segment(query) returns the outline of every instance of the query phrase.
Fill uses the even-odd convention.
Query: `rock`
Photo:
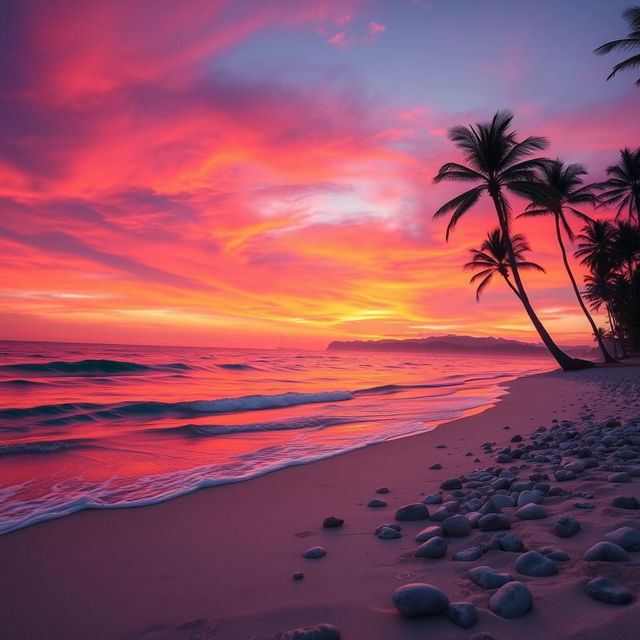
[[[380,508],[388,506],[386,505],[388,504],[384,501],[379,499],[374,499],[370,501],[369,501],[367,505],[369,507],[376,508]]]
[[[498,549],[507,552],[525,552],[525,547],[524,542],[518,537],[511,534],[502,534],[495,537],[494,540]]]
[[[463,515],[456,515],[449,517],[442,521],[442,530],[446,536],[457,537],[461,537],[469,535],[472,529],[471,524],[467,518]]]
[[[509,441],[513,443],[520,442],[524,439],[523,438],[521,435],[517,434],[513,436],[512,437]]]
[[[378,538],[383,539],[395,539],[401,537],[400,531],[396,528],[392,527],[388,525],[382,525],[377,527],[375,533]]]
[[[558,537],[565,538],[571,537],[581,530],[581,526],[579,522],[570,516],[563,516],[554,524],[553,531]]]
[[[331,516],[324,519],[323,524],[323,528],[337,528],[343,526],[344,520],[335,516]]]
[[[517,509],[516,516],[521,519],[526,520],[542,519],[546,517],[547,513],[546,509],[543,505],[531,503]]]
[[[620,421],[616,419],[610,418],[612,419],[608,419],[604,424],[605,429],[606,428],[611,428],[609,429],[620,427],[621,425]]]
[[[492,568],[488,566],[478,566],[469,570],[467,574],[472,581],[483,589],[494,589],[500,587],[509,582],[515,580],[512,576],[506,573],[501,573],[497,572]]]
[[[451,512],[444,508],[441,508],[432,513],[431,514],[431,520],[435,522],[441,522],[453,515]]]
[[[629,559],[628,553],[620,546],[612,542],[604,541],[596,544],[589,548],[583,555],[583,559],[587,561],[607,561],[614,562],[625,561]]]
[[[569,560],[570,556],[565,552],[558,549],[546,548],[539,551],[544,555],[549,558],[553,560],[564,562]]]
[[[458,478],[452,478],[444,480],[439,487],[444,490],[448,490],[461,489],[463,485],[462,486],[462,481]]]
[[[478,559],[482,556],[483,552],[482,548],[477,546],[473,546],[458,552],[453,555],[452,558],[455,561],[462,561],[467,562],[474,561]]]
[[[630,527],[622,527],[606,534],[603,538],[607,541],[618,545],[626,551],[640,551],[640,530]]]
[[[470,627],[477,623],[478,619],[478,613],[474,605],[469,602],[459,602],[455,603],[451,603],[447,610],[447,617],[458,626],[465,629]]]
[[[515,506],[515,500],[510,496],[502,494],[496,494],[489,500],[493,505],[499,509]]]
[[[636,497],[630,496],[618,496],[613,501],[613,506],[624,509],[633,510],[640,509],[640,503]]]
[[[633,597],[631,591],[625,587],[611,580],[604,577],[597,577],[587,583],[585,589],[587,595],[596,600],[611,604],[625,604],[630,603]]]
[[[429,518],[429,512],[426,505],[423,503],[413,503],[400,507],[395,514],[395,519],[399,521],[415,521]]]
[[[517,504],[518,507],[521,507],[531,503],[536,504],[541,504],[543,500],[543,496],[541,492],[536,490],[526,490],[522,491],[518,497]]]
[[[475,634],[469,639],[472,640],[495,640],[494,636],[486,632],[481,632],[476,634]]]
[[[319,546],[315,546],[306,550],[302,555],[306,558],[313,559],[317,559],[322,557],[326,555],[326,551],[323,547]]]
[[[442,503],[443,498],[442,493],[439,492],[428,495],[422,501],[423,503],[428,505],[431,504],[438,504]]]
[[[584,510],[590,510],[595,508],[595,503],[587,501],[582,501],[574,503],[574,507]]]
[[[490,513],[485,515],[478,521],[478,525],[481,531],[505,530],[510,529],[511,525],[510,518],[505,514],[498,514]]]
[[[340,640],[341,636],[340,632],[335,626],[328,624],[320,624],[320,625],[309,627],[302,627],[289,631],[284,632],[275,636],[276,640]]]
[[[429,558],[441,558],[446,554],[448,546],[445,540],[440,537],[433,537],[423,543],[416,549],[415,554],[416,557]]]
[[[489,606],[492,611],[498,615],[505,618],[518,618],[528,613],[532,609],[533,600],[530,592],[528,588],[524,583],[517,581],[505,583],[492,597],[489,602]]]
[[[296,581],[302,580],[304,578],[304,574],[301,572],[297,572],[292,575],[293,580]]]
[[[441,449],[447,448],[447,445],[443,444],[438,444],[436,447],[436,448]]]
[[[390,489],[386,487],[382,487],[376,490],[377,495],[378,494],[388,494],[390,491]]]
[[[536,551],[530,551],[518,557],[515,565],[516,571],[524,575],[538,577],[543,577],[553,575],[559,572],[555,561],[546,556],[541,554]]]
[[[624,472],[616,472],[618,473],[613,473],[608,476],[607,480],[612,483],[628,483],[632,481],[632,480],[628,473]]]
[[[438,470],[442,469],[442,465],[439,463],[435,463],[428,468],[431,470]]]
[[[415,537],[416,542],[421,543],[426,541],[432,538],[442,536],[443,534],[442,527],[437,525],[434,525],[423,528]]]
[[[446,594],[440,589],[430,584],[424,583],[410,583],[397,588],[394,592],[392,598],[394,605],[401,615],[408,617],[438,615],[444,612],[447,608],[449,604],[449,600]]]
[[[556,480],[560,482],[572,480],[576,478],[576,474],[571,470],[559,469],[561,470],[554,471],[553,474]]]

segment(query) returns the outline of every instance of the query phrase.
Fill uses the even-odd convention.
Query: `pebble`
[[[616,473],[613,473],[608,476],[607,480],[612,483],[628,483],[632,481],[631,477],[628,473],[624,472],[620,472]]]
[[[377,527],[375,531],[376,536],[381,539],[395,539],[401,537],[400,531],[396,528],[389,525],[382,525]]]
[[[469,639],[472,640],[495,640],[494,636],[486,632],[481,632],[476,634],[475,634]]]
[[[538,577],[544,577],[554,575],[558,573],[558,569],[554,560],[536,551],[530,551],[518,557],[515,565],[516,571],[524,575]]]
[[[438,504],[442,503],[443,498],[442,493],[439,492],[428,495],[421,501],[425,504]]]
[[[298,581],[303,579],[304,578],[304,574],[301,572],[295,572],[292,576],[293,580]]]
[[[526,520],[542,519],[547,517],[547,512],[545,506],[538,504],[530,503],[519,508],[516,513],[516,516],[521,519]]]
[[[306,627],[301,627],[293,630],[287,631],[277,635],[278,640],[340,640],[341,636],[340,632],[335,626],[328,624],[319,624],[321,625]]]
[[[517,502],[517,506],[521,507],[531,503],[537,504],[541,504],[543,500],[543,495],[541,491],[535,490],[525,490],[520,493]]]
[[[380,508],[388,506],[386,505],[388,504],[384,501],[379,499],[374,499],[370,501],[369,501],[367,505],[369,507],[376,508]]]
[[[563,516],[554,524],[553,531],[558,537],[565,538],[571,537],[581,530],[581,526],[579,522],[570,516]]]
[[[479,618],[477,610],[473,604],[469,602],[459,602],[455,603],[451,603],[447,610],[447,617],[458,626],[465,629],[470,627],[476,624]]]
[[[583,559],[587,561],[605,561],[614,562],[625,561],[629,559],[627,551],[619,545],[612,542],[602,541],[589,548],[583,555]]]
[[[452,478],[444,480],[439,487],[444,490],[448,490],[461,489],[463,485],[462,486],[462,481],[458,478]]]
[[[624,509],[633,510],[640,509],[640,503],[636,497],[632,496],[618,496],[613,501],[613,506]]]
[[[480,518],[478,522],[478,525],[481,531],[505,530],[510,529],[511,525],[510,518],[505,514],[488,513]]]
[[[315,546],[306,550],[302,555],[306,558],[312,559],[316,559],[321,558],[326,555],[326,551],[323,547],[319,546]]]
[[[515,580],[512,576],[506,573],[501,573],[497,572],[492,568],[488,566],[478,566],[469,570],[467,574],[472,581],[483,589],[494,589],[502,586],[509,582]]]
[[[446,541],[441,537],[433,537],[423,543],[416,549],[415,554],[416,557],[427,558],[441,558],[446,554],[448,546]]]
[[[565,552],[558,549],[546,548],[539,551],[544,555],[549,558],[553,560],[564,562],[569,560],[570,556]]]
[[[435,463],[428,468],[431,470],[437,470],[442,469],[442,465],[439,463]]]
[[[426,541],[434,537],[443,536],[443,531],[441,526],[435,525],[431,525],[421,530],[415,537],[416,542],[421,543]]]
[[[323,524],[323,528],[337,528],[343,526],[344,520],[335,516],[331,516],[324,519]]]
[[[528,588],[524,583],[517,581],[505,583],[490,599],[489,604],[490,609],[499,616],[506,618],[517,618],[525,615],[531,610],[533,602],[531,594]]]
[[[630,527],[622,527],[606,534],[604,538],[606,541],[614,543],[618,545],[627,551],[640,551],[640,530]]]
[[[423,503],[412,503],[401,507],[397,510],[394,517],[399,521],[413,521],[427,519],[429,518],[429,512],[426,505]]]
[[[610,604],[628,604],[633,598],[631,591],[625,587],[611,580],[604,577],[597,577],[587,583],[585,589],[587,595],[596,600]]]
[[[382,487],[376,490],[377,495],[378,494],[388,494],[390,491],[391,490],[387,487]]]
[[[469,535],[472,529],[470,521],[463,515],[455,515],[450,517],[449,517],[442,521],[442,530],[446,536],[457,537],[461,537]]]
[[[574,503],[574,507],[584,510],[590,510],[595,508],[595,503],[587,501],[582,501]]]
[[[477,546],[473,546],[456,553],[451,557],[455,561],[462,561],[467,562],[474,561],[478,559],[482,556],[483,552],[482,548]]]
[[[424,583],[410,583],[397,588],[394,592],[392,596],[393,603],[400,614],[406,617],[410,617],[438,615],[446,611],[449,605],[449,600],[446,594],[440,589],[430,584]]]

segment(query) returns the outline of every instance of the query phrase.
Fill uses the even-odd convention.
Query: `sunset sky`
[[[595,56],[592,49],[628,32],[621,15],[630,0],[196,0],[9,0],[0,7],[0,112],[0,338],[190,345],[323,348],[332,339],[411,337],[450,333],[538,340],[527,318],[504,283],[495,281],[477,305],[469,273],[460,267],[495,224],[491,204],[485,201],[462,221],[449,243],[444,242],[445,221],[432,221],[433,212],[460,189],[455,185],[431,185],[441,163],[461,158],[445,133],[450,126],[488,120],[497,109],[512,109],[520,135],[546,135],[552,143],[547,155],[587,165],[590,180],[600,180],[623,146],[637,147],[640,141],[640,91],[634,84],[637,74],[621,73],[608,83],[605,76],[622,55]],[[515,228],[526,235],[547,275],[525,275],[534,305],[558,343],[593,343],[561,267],[550,221],[538,219],[533,223],[516,220]]]

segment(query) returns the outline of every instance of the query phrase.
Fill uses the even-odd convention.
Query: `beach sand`
[[[587,412],[600,424],[613,417],[623,422],[640,418],[640,367],[619,367],[563,374],[558,372],[522,378],[510,384],[509,393],[488,410],[450,422],[430,432],[377,445],[315,463],[282,470],[245,482],[202,490],[163,504],[133,509],[86,511],[0,537],[0,637],[8,639],[223,639],[268,638],[281,631],[324,623],[335,625],[346,640],[374,639],[469,638],[484,630],[499,640],[535,638],[596,640],[640,638],[640,550],[623,562],[586,562],[581,555],[608,532],[622,526],[640,528],[640,511],[613,507],[614,496],[640,496],[638,476],[629,483],[608,482],[609,471],[591,467],[567,482],[555,482],[550,465],[519,458],[498,467],[519,467],[519,481],[538,471],[549,473],[549,483],[568,491],[593,492],[594,509],[584,511],[573,506],[581,497],[548,496],[543,500],[549,516],[539,520],[519,520],[513,507],[503,509],[512,521],[511,533],[521,538],[528,549],[557,548],[568,552],[570,561],[558,562],[559,574],[547,578],[518,575],[514,566],[520,554],[491,549],[475,562],[454,562],[450,555],[467,547],[488,542],[497,532],[473,531],[468,537],[450,538],[447,556],[439,559],[415,558],[415,534],[433,521],[402,522],[402,537],[385,541],[373,535],[377,525],[394,522],[395,509],[439,490],[442,480],[469,474],[473,468],[496,466],[495,455],[516,434],[523,435],[525,445],[537,427],[552,428],[554,421],[571,420],[579,430]],[[480,619],[471,629],[462,629],[443,616],[404,618],[394,609],[391,598],[396,587],[413,582],[428,582],[444,590],[452,602],[469,601],[477,607]],[[468,569],[485,564],[525,582],[533,596],[533,609],[522,618],[504,619],[491,612],[488,605],[491,594],[468,580]],[[630,588],[635,598],[630,605],[611,605],[587,597],[584,584],[596,575],[607,576]],[[564,540],[553,533],[553,524],[564,514],[579,520],[583,530]],[[304,559],[301,553],[317,544],[328,550],[323,559]],[[341,528],[322,529],[323,518],[333,515],[346,520]],[[375,509],[366,505],[373,498],[385,500],[389,506]],[[496,441],[493,453],[484,454],[481,444]],[[294,582],[293,573],[303,571],[304,579]],[[386,495],[375,493],[381,486],[391,489]],[[438,471],[428,469],[436,462],[444,467]],[[627,446],[640,450],[640,440]]]

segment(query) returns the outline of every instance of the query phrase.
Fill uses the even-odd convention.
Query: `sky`
[[[517,300],[503,282],[494,281],[478,304],[463,263],[497,222],[490,202],[483,201],[463,219],[447,244],[444,220],[432,221],[433,211],[459,191],[459,185],[431,183],[440,164],[462,159],[445,134],[451,126],[487,121],[497,109],[511,109],[519,136],[544,135],[551,141],[546,155],[586,165],[589,181],[602,179],[623,146],[636,147],[640,140],[640,92],[629,72],[604,80],[620,55],[595,56],[592,49],[628,32],[621,15],[629,0],[291,0],[3,0],[0,9],[0,338],[11,339],[322,349],[333,339],[411,338],[452,333],[537,341],[537,336]],[[516,220],[513,226],[532,244],[531,258],[545,267],[547,274],[526,274],[525,283],[539,316],[560,344],[592,344],[588,325],[577,306],[561,263],[550,220]],[[513,200],[516,214],[526,204]]]

